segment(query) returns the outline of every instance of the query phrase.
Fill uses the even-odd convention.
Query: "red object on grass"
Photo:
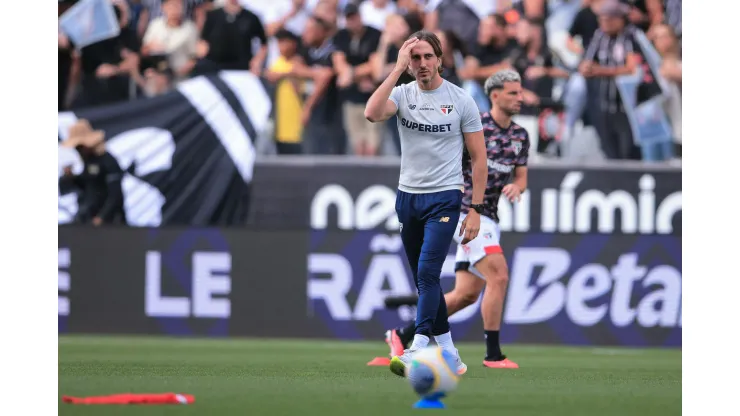
[[[386,357],[377,357],[367,363],[367,366],[386,366],[390,365],[390,359]]]
[[[126,393],[103,396],[81,397],[62,396],[63,402],[73,404],[192,404],[195,400],[194,395],[172,393],[154,394],[141,394]]]

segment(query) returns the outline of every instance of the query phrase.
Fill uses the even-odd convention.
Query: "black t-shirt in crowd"
[[[527,69],[531,67],[536,67],[553,68],[553,57],[548,48],[543,48],[542,51],[533,58],[529,56],[524,47],[514,51],[510,57],[513,67],[520,75],[522,79],[522,87],[527,90],[531,91],[541,98],[551,98],[554,85],[554,79],[548,76],[544,76],[534,79],[529,79],[525,77]],[[523,105],[521,113],[524,115],[533,115],[537,114],[538,108]]]
[[[585,50],[588,46],[596,31],[599,27],[598,18],[590,7],[584,7],[576,15],[569,31],[570,37],[580,36],[582,40],[582,44]]]
[[[222,69],[248,69],[253,56],[253,40],[258,39],[262,45],[266,45],[267,41],[263,25],[255,14],[242,8],[236,15],[229,14],[222,7],[208,12],[201,36],[209,45],[209,51],[206,58],[216,64]]]
[[[381,32],[371,27],[366,27],[361,37],[357,39],[353,39],[351,33],[346,29],[340,30],[335,36],[333,42],[337,51],[341,51],[345,54],[348,64],[354,67],[366,63],[372,54],[377,50],[381,35]],[[360,91],[354,82],[350,87],[340,92],[342,99],[355,103],[365,103],[370,97],[372,92],[365,93]]]
[[[451,67],[443,66],[443,70],[441,74],[442,78],[446,80],[459,87],[462,87],[462,81],[458,76],[456,67],[454,66]]]
[[[101,65],[108,64],[117,66],[123,61],[122,52],[125,49],[135,53],[139,53],[141,44],[135,31],[130,28],[122,28],[119,35],[84,47],[80,49],[81,81],[81,90],[72,104],[74,108],[95,106],[129,99],[130,91],[130,78],[128,74],[122,73],[106,78],[97,78],[96,72]]]
[[[98,67],[103,64],[108,64],[117,65],[123,61],[121,54],[124,48],[132,52],[139,53],[141,46],[138,36],[134,30],[126,27],[121,29],[120,33],[117,37],[111,38],[83,47],[80,51],[81,68],[83,75],[90,76],[94,76]]]
[[[400,49],[394,45],[389,45],[386,55],[386,64],[394,64],[397,62],[398,56]],[[406,71],[401,75],[396,83],[396,86],[409,83],[415,81],[415,78]]]
[[[336,77],[333,77],[328,86],[325,92],[315,105],[312,112],[312,120],[319,122],[333,122],[340,112],[339,103],[338,90],[336,84]],[[302,48],[300,54],[307,66],[312,67],[314,66],[333,68],[332,56],[336,49],[336,45],[330,40],[323,45],[317,48],[309,47]]]
[[[477,59],[481,67],[483,67],[498,64],[506,59],[511,57],[512,53],[518,49],[519,47],[518,43],[513,39],[509,39],[503,47],[499,47],[492,44],[486,45],[476,45],[473,54]]]

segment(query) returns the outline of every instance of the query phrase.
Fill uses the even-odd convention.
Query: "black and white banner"
[[[70,126],[78,119],[88,119],[93,129],[105,131],[105,148],[118,162],[125,174],[122,185],[127,223],[132,226],[154,226],[180,224],[195,225],[229,225],[242,223],[246,220],[255,156],[254,141],[267,122],[271,109],[271,101],[260,80],[247,71],[223,71],[217,74],[197,77],[181,83],[172,91],[160,96],[70,112],[58,113],[59,144],[67,137]],[[59,224],[70,223],[77,211],[77,195],[73,193],[59,194]],[[84,165],[75,151],[70,152],[60,147],[59,155],[60,169],[72,163],[74,173],[79,173]]]

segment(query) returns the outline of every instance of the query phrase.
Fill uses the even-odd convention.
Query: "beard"
[[[423,83],[428,83],[432,81],[435,75],[436,68],[435,70],[429,69],[422,73],[421,71],[417,72],[416,77],[415,77],[418,82]]]
[[[500,109],[507,115],[511,117],[518,115],[521,111],[521,105],[518,110],[517,108],[516,110],[514,106],[509,107],[499,106]]]

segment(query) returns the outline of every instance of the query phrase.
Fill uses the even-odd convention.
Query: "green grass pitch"
[[[225,340],[173,338],[72,336],[60,335],[59,340],[59,415],[254,415],[388,416],[416,414],[423,411],[410,408],[417,399],[406,380],[395,376],[386,368],[365,366],[372,357],[387,355],[387,348],[381,339],[374,343],[366,342],[231,339]],[[522,415],[543,416],[642,416],[681,415],[681,350],[609,349],[506,345],[504,351],[522,367],[518,370],[497,370],[482,368],[481,361],[484,347],[482,343],[457,345],[470,369],[453,393],[446,400],[446,414],[516,416]],[[62,404],[61,395],[82,396],[128,393],[153,393],[176,392],[196,395],[194,405],[137,406],[89,406]]]

